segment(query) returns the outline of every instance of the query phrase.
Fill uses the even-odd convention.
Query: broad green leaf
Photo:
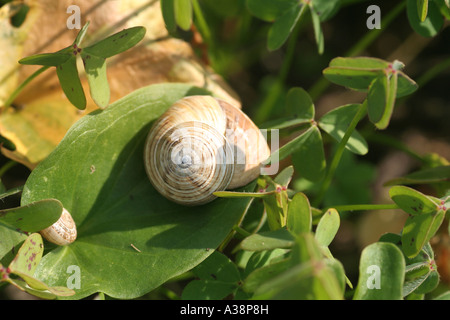
[[[417,10],[419,18],[420,21],[422,22],[426,19],[428,10],[428,0],[417,0]]]
[[[76,62],[76,56],[72,56],[70,59],[56,67],[57,75],[62,88],[66,96],[71,103],[76,107],[82,110],[86,108],[86,99],[80,79],[78,73]]]
[[[103,58],[108,58],[118,54],[129,49],[134,46],[141,41],[145,34],[147,30],[143,27],[134,27],[125,29],[106,38],[84,49],[92,55]]]
[[[433,213],[414,215],[410,215],[407,219],[403,228],[402,235],[402,250],[407,258],[412,258],[416,256],[436,232],[442,223],[445,215],[445,211],[438,211],[437,213]]]
[[[24,274],[32,277],[42,257],[44,250],[43,241],[41,235],[37,233],[32,233],[25,241],[19,250],[16,256],[13,260],[9,265],[10,272]]]
[[[410,185],[415,184],[426,184],[446,181],[450,181],[450,166],[437,166],[439,167],[428,168],[417,171],[407,175],[403,177],[397,178],[390,180],[383,185],[388,186],[402,184]]]
[[[143,151],[146,138],[153,121],[176,101],[187,95],[207,94],[203,89],[184,84],[158,84],[139,89],[117,101],[104,110],[98,110],[82,118],[71,128],[55,150],[33,170],[25,185],[21,201],[23,206],[42,199],[57,198],[71,214],[77,225],[78,239],[69,246],[55,248],[43,257],[34,277],[53,287],[66,285],[68,265],[76,265],[80,267],[81,287],[72,298],[79,299],[96,292],[102,292],[112,297],[127,299],[142,296],[168,280],[191,269],[200,263],[212,253],[241,219],[250,199],[219,199],[200,207],[183,207],[163,198],[148,180],[143,163]],[[252,183],[238,191],[251,191],[256,185]]]
[[[182,29],[186,31],[190,29],[192,22],[192,7],[191,0],[176,0],[174,4],[174,7],[175,19],[178,25]]]
[[[323,32],[322,32],[320,16],[316,13],[316,11],[312,9],[312,5],[310,3],[310,8],[311,8],[310,12],[311,14],[314,32],[316,43],[318,47],[318,52],[319,54],[323,54],[324,48],[324,41]]]
[[[1,210],[0,211],[0,224],[4,224],[18,230],[29,232],[36,232],[46,228],[58,220],[61,215],[63,208],[61,202],[55,199],[46,199],[33,202],[23,206]]]
[[[175,18],[174,0],[160,0],[160,3],[163,17],[166,27],[169,32],[173,32],[175,31],[177,26]]]
[[[386,102],[381,118],[374,123],[376,127],[381,130],[385,129],[388,125],[390,121],[394,108],[396,97],[397,86],[398,80],[398,73],[394,72],[389,80],[387,84],[386,98]]]
[[[434,37],[439,32],[442,27],[444,23],[444,19],[440,12],[438,8],[433,1],[428,3],[428,8],[427,15],[425,20],[421,21],[419,17],[423,17],[423,13],[418,12],[417,0],[407,0],[407,14],[409,22],[414,31],[419,34],[425,37]]]
[[[258,251],[269,250],[279,248],[286,248],[291,247],[295,239],[291,233],[282,227],[281,229],[254,234],[244,239],[240,244],[240,248],[244,250],[253,251]]]
[[[305,194],[299,192],[294,195],[288,206],[287,221],[287,229],[293,233],[298,234],[311,231],[312,224],[312,220],[311,209],[309,201]]]
[[[292,153],[292,159],[295,169],[305,178],[312,181],[317,181],[322,178],[326,167],[325,155],[323,147],[322,137],[318,128],[314,125],[304,133],[301,135],[301,139],[299,149]]]
[[[359,275],[358,284],[353,299],[358,300],[398,300],[402,299],[402,287],[404,279],[405,265],[405,261],[402,253],[394,244],[381,242],[377,242],[367,246],[362,252],[359,267]]]
[[[97,105],[101,108],[105,108],[109,104],[110,98],[110,90],[107,77],[106,68],[106,58],[98,57],[92,54],[90,54],[88,50],[84,50],[81,55],[82,57],[90,89],[90,93],[92,98]]]
[[[415,215],[428,214],[433,213],[437,211],[437,204],[428,197],[420,192],[408,187],[404,186],[394,186],[389,190],[389,194],[391,198],[400,208],[406,212],[411,215]]]
[[[357,114],[360,104],[350,104],[348,105],[341,106],[330,111],[321,117],[318,123],[320,128],[326,132],[337,141],[340,142],[344,136],[347,129],[353,119]],[[368,146],[366,141],[358,131],[354,130],[346,145],[346,149],[356,154],[363,155],[368,152]]]
[[[276,1],[270,0],[247,0],[246,5],[251,14],[258,18],[269,22],[273,22],[273,21],[281,16],[287,11],[299,3],[298,0],[280,0]]]
[[[31,65],[54,66],[58,66],[68,61],[74,55],[69,51],[65,52],[61,52],[49,53],[38,54],[26,57],[18,61],[20,64],[27,65]]]
[[[319,245],[323,247],[328,247],[334,238],[339,228],[340,224],[340,218],[339,213],[334,209],[332,208],[327,210],[320,220],[315,233],[315,237]]]
[[[280,48],[285,42],[294,28],[298,21],[305,8],[306,7],[302,4],[297,3],[288,10],[281,16],[276,20],[270,29],[268,35],[268,49],[272,51]]]
[[[304,122],[304,123],[309,122],[314,119],[315,111],[314,104],[309,94],[302,88],[298,87],[294,87],[288,91],[286,98],[286,102],[288,113],[294,117],[299,123]]]

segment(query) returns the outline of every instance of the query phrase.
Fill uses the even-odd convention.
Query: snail
[[[76,240],[77,234],[76,226],[74,221],[70,213],[64,208],[63,209],[62,214],[58,220],[52,225],[40,231],[41,235],[50,242],[62,246],[67,245],[71,243]]]
[[[156,190],[169,200],[181,204],[191,206],[205,204],[215,199],[214,192],[237,188],[246,185],[257,178],[260,174],[261,163],[270,156],[270,150],[264,137],[258,128],[245,113],[235,106],[223,100],[209,96],[188,96],[177,101],[154,123],[145,141],[144,160],[145,169],[150,181]]]

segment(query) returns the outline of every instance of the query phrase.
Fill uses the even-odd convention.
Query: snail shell
[[[62,214],[58,220],[52,225],[40,231],[41,235],[50,242],[62,246],[67,245],[71,243],[76,240],[77,235],[77,231],[75,223],[70,213],[64,208],[63,209]]]
[[[188,96],[174,103],[154,124],[150,131],[145,144],[144,159],[145,168],[148,176],[155,189],[168,199],[184,205],[198,205],[207,203],[215,199],[213,192],[244,186],[259,176],[261,163],[269,157],[270,150],[264,137],[258,128],[240,109],[225,101],[208,96]]]

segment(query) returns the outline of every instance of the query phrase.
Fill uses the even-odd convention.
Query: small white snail
[[[41,235],[50,242],[62,246],[67,245],[71,243],[76,240],[77,235],[77,231],[75,223],[70,213],[64,208],[63,209],[62,214],[58,220],[52,225],[40,231]]]
[[[213,192],[244,186],[258,177],[260,173],[261,163],[269,157],[270,150],[264,137],[258,128],[241,110],[227,102],[210,96],[188,96],[176,102],[155,122],[150,131],[145,144],[144,159],[145,168],[148,176],[155,189],[168,199],[180,204],[189,205],[198,205],[207,203],[215,199]]]

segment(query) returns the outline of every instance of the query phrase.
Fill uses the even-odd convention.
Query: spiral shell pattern
[[[70,213],[64,208],[63,209],[62,214],[58,220],[54,224],[47,228],[40,231],[41,235],[50,242],[62,246],[67,245],[75,241],[77,237],[77,232],[76,225]]]
[[[262,157],[267,158],[270,153],[266,142],[259,130],[241,110],[226,102],[209,96],[189,96],[178,101],[165,112],[152,127],[146,141],[144,155],[144,161],[147,174],[155,189],[168,199],[177,203],[191,206],[204,204],[216,199],[212,192],[243,186],[256,178],[259,174],[260,157],[262,150]],[[250,132],[254,132],[256,137],[247,137]],[[263,147],[255,148],[258,144]]]

